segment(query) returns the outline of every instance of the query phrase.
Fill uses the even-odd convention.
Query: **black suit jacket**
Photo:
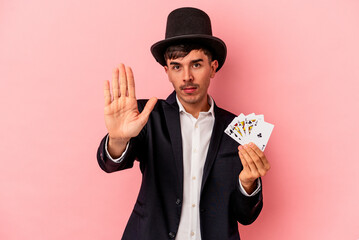
[[[139,161],[142,174],[142,182],[138,197],[122,238],[126,240],[157,240],[174,239],[179,225],[181,214],[181,205],[183,197],[183,171],[181,130],[178,106],[175,91],[165,100],[159,100],[151,114],[147,123],[138,136],[130,140],[129,147],[121,163],[115,163],[106,157],[105,146],[105,137],[101,142],[97,155],[99,165],[105,172],[112,172],[132,167],[135,159]],[[239,240],[237,221],[243,224],[250,224],[256,219],[262,208],[262,191],[252,197],[247,197],[242,194],[239,189],[238,177],[242,167],[237,151],[238,144],[223,132],[235,115],[214,105],[215,121],[204,169],[200,197],[200,224],[202,240]],[[138,100],[139,111],[142,111],[147,100]]]

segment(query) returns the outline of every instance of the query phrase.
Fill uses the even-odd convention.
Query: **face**
[[[218,61],[216,60],[209,62],[209,60],[202,50],[192,50],[188,55],[182,58],[172,59],[167,59],[167,66],[165,66],[165,70],[168,76],[169,80],[172,84],[181,103],[185,106],[191,105],[202,106],[207,105],[207,96],[208,88],[210,84],[210,79],[214,77],[218,66]]]

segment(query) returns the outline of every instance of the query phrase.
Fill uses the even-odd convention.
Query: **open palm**
[[[105,81],[104,89],[105,105],[104,112],[105,122],[110,138],[114,139],[118,139],[123,141],[127,141],[131,138],[137,136],[146,123],[150,114],[158,100],[155,98],[151,98],[147,103],[145,107],[141,113],[139,113],[136,100],[134,79],[132,71],[130,67],[125,67],[124,64],[120,64],[119,67],[114,70],[112,82],[112,97],[111,94],[109,81]]]

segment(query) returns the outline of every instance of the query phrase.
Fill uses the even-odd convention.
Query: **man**
[[[262,194],[260,177],[265,175],[270,167],[265,155],[253,144],[238,147],[236,143],[223,132],[235,115],[217,107],[208,93],[210,81],[222,66],[226,56],[226,47],[223,41],[212,36],[210,20],[206,13],[196,8],[179,8],[170,13],[167,20],[166,39],[153,44],[151,50],[156,60],[163,66],[175,91],[165,100],[136,100],[133,74],[131,68],[120,65],[113,75],[111,96],[109,81],[105,82],[104,92],[105,96],[105,121],[108,132],[99,147],[97,157],[100,166],[106,173],[131,168],[136,158],[140,163],[140,168],[143,175],[140,192],[122,239],[139,240],[151,239],[155,240],[170,239],[184,240],[193,239],[212,240],[239,239],[237,221],[243,224],[250,224],[256,219],[262,208]]]

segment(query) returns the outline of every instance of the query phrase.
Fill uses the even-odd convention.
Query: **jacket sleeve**
[[[258,216],[262,209],[263,205],[263,199],[262,190],[263,186],[261,181],[262,189],[256,194],[253,196],[245,196],[240,190],[239,182],[238,181],[236,191],[232,193],[232,197],[231,198],[232,202],[232,206],[234,206],[234,211],[238,222],[244,225],[248,225],[254,222]]]
[[[126,152],[122,161],[118,163],[115,162],[108,158],[106,152],[105,147],[107,134],[102,140],[99,146],[97,153],[97,159],[98,163],[102,170],[103,170],[108,173],[116,171],[122,170],[133,167],[134,159],[135,161],[136,157],[134,153],[134,144],[132,140],[130,141],[129,146]]]

